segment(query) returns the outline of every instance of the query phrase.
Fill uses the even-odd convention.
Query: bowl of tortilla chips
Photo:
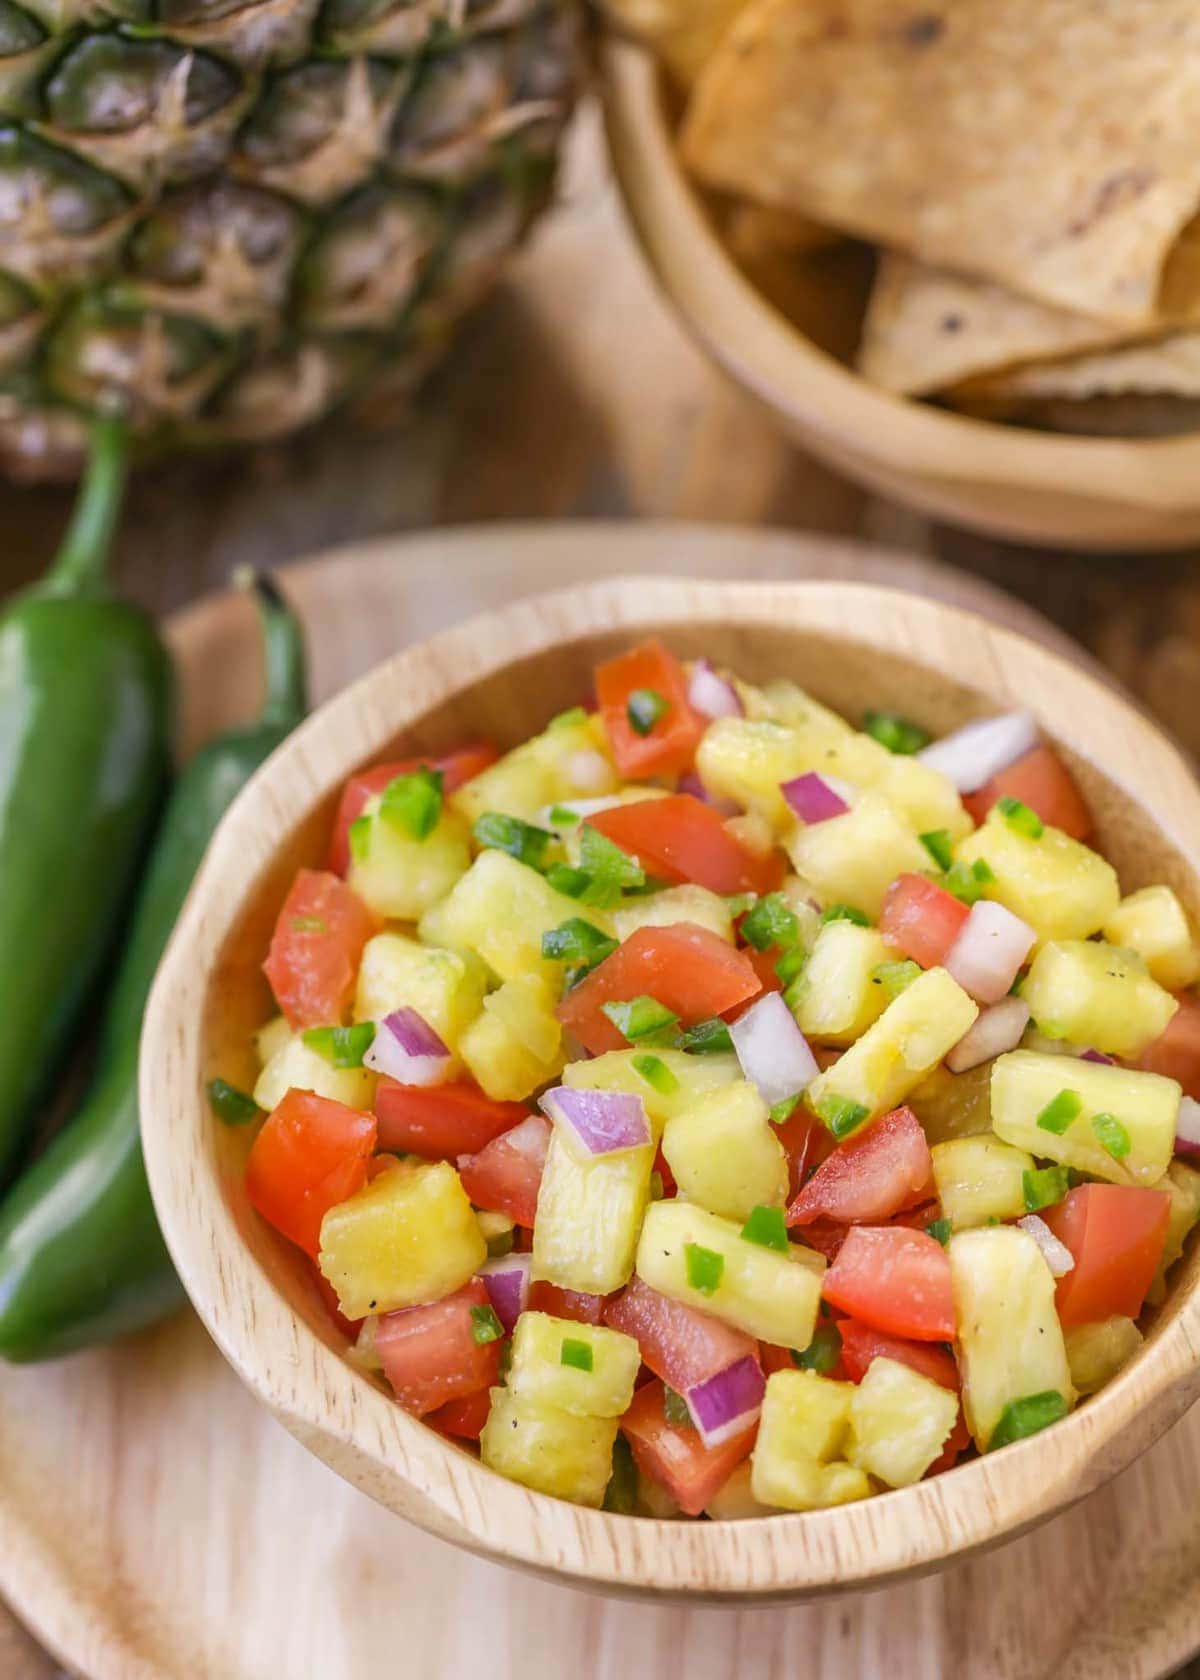
[[[767,405],[797,443],[870,486],[932,514],[1018,540],[1105,550],[1184,547],[1200,539],[1200,11],[1195,0],[885,0],[607,0],[599,51],[611,153],[630,213],[652,267],[686,323],[732,375]]]

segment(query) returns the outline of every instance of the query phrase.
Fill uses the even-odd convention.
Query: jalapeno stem
[[[41,593],[58,596],[101,593],[107,585],[106,572],[112,536],[120,512],[127,470],[127,431],[123,419],[116,417],[102,417],[93,422],[88,463],[67,531],[41,586]]]
[[[303,636],[297,619],[272,578],[266,575],[252,573],[241,581],[253,588],[258,605],[264,645],[265,697],[260,720],[265,724],[297,724],[308,710],[307,672]]]

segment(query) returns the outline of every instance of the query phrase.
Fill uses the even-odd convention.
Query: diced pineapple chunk
[[[771,679],[759,689],[735,679],[735,684],[746,710],[746,716],[753,718],[769,718],[793,728],[805,730],[814,738],[821,736],[835,738],[855,733],[851,725],[838,713],[826,707],[789,679]]]
[[[305,1044],[302,1035],[290,1036],[274,1053],[260,1074],[253,1091],[254,1102],[266,1113],[273,1111],[290,1089],[308,1091],[355,1109],[370,1110],[375,1094],[376,1076],[366,1068],[337,1069],[327,1058]]]
[[[971,832],[974,826],[953,783],[939,771],[914,757],[887,753],[887,761],[875,786],[891,803],[915,834],[945,830],[954,841]]]
[[[287,1044],[293,1035],[292,1029],[285,1016],[279,1014],[262,1026],[254,1035],[255,1050],[261,1067],[265,1067],[279,1050]]]
[[[733,1054],[698,1055],[656,1047],[653,1051],[619,1050],[567,1065],[563,1075],[564,1084],[575,1088],[629,1092],[641,1098],[654,1128],[659,1135],[667,1120],[683,1111],[700,1098],[742,1079],[741,1067]],[[654,1083],[635,1065],[649,1054],[665,1067],[670,1078]]]
[[[503,981],[525,973],[538,974],[552,984],[561,979],[561,963],[541,957],[541,936],[580,914],[576,901],[556,892],[538,872],[501,851],[490,848],[481,853],[444,900],[422,918],[418,932],[422,941],[455,949],[465,947],[476,952]],[[589,906],[588,919],[607,932],[608,917]]]
[[[1015,1148],[989,1133],[935,1144],[932,1149],[933,1174],[942,1211],[956,1231],[1019,1218],[1026,1212],[1023,1174],[1034,1167],[1033,1157],[1026,1150]]]
[[[407,1006],[417,1011],[453,1053],[458,1051],[463,1032],[480,1013],[489,978],[485,965],[471,952],[442,949],[422,943],[396,932],[383,932],[368,941],[362,953],[355,1004],[355,1021],[380,1021],[394,1011]]]
[[[629,1408],[641,1360],[637,1340],[614,1329],[564,1319],[540,1312],[526,1310],[518,1320],[512,1343],[512,1361],[508,1379],[509,1390],[525,1405],[536,1408],[553,1407],[581,1416],[619,1417]]]
[[[732,1220],[744,1221],[756,1206],[783,1206],[788,1192],[788,1160],[770,1121],[769,1109],[754,1085],[742,1080],[704,1096],[667,1122],[662,1141],[663,1153],[682,1194],[689,1201]]]
[[[983,1134],[991,1130],[990,1088],[991,1063],[984,1063],[961,1074],[953,1074],[944,1065],[938,1067],[911,1092],[908,1101],[920,1120],[930,1144]]]
[[[389,817],[379,795],[367,805],[364,816],[370,825],[363,845],[354,847],[347,884],[378,917],[415,921],[427,908],[441,899],[470,866],[468,827],[458,813],[444,807],[432,832],[420,839]]]
[[[815,891],[811,884],[795,873],[788,873],[779,890],[798,922],[798,943],[806,951],[811,951],[823,925],[820,910],[817,906]]]
[[[995,877],[984,889],[986,896],[997,901],[1032,926],[1041,940],[1084,939],[1097,932],[1111,916],[1120,899],[1116,872],[1107,861],[1081,843],[1049,825],[1036,840],[1011,826],[997,805],[981,827],[956,846],[955,860],[969,865],[983,859]]]
[[[992,1067],[991,1100],[994,1132],[1007,1142],[1086,1174],[1118,1184],[1157,1185],[1171,1162],[1181,1092],[1178,1083],[1157,1074],[1019,1049],[998,1058]],[[1072,1092],[1079,1100],[1079,1110],[1063,1131],[1058,1129],[1064,1122],[1056,1119],[1052,1129],[1038,1124],[1039,1118],[1060,1092]],[[1113,1154],[1102,1139],[1112,1135],[1104,1117],[1118,1122],[1127,1148]],[[1092,1123],[1102,1116],[1099,1129]]]
[[[1063,1039],[1127,1059],[1136,1058],[1148,1044],[1159,1037],[1178,1008],[1178,1002],[1153,979],[1138,954],[1100,941],[1066,940],[1046,942],[1036,954],[1021,988],[1021,997],[1028,1005],[1039,1032],[1050,1039]]]
[[[496,1472],[531,1489],[592,1508],[600,1508],[611,1475],[613,1450],[618,1427],[618,1419],[580,1416],[557,1408],[529,1405],[504,1388],[491,1389],[491,1409],[479,1440],[482,1462]]]
[[[696,767],[705,786],[713,796],[729,799],[763,817],[779,833],[792,822],[792,814],[780,790],[781,784],[821,765],[823,748],[852,736],[840,719],[836,729],[822,718],[784,724],[774,720],[729,717],[715,720],[706,731],[697,749]]]
[[[958,1416],[958,1395],[905,1365],[886,1357],[874,1358],[860,1384],[853,1389],[850,1407],[850,1442],[846,1455],[849,1461],[892,1488],[905,1487],[917,1483],[940,1454]]]
[[[755,1517],[777,1514],[779,1508],[761,1503],[754,1495],[752,1486],[753,1468],[750,1459],[739,1464],[710,1500],[704,1513],[713,1520],[742,1520]]]
[[[1166,1192],[1170,1199],[1167,1230],[1158,1270],[1147,1294],[1147,1300],[1158,1305],[1165,1298],[1167,1273],[1182,1256],[1188,1236],[1200,1218],[1200,1171],[1179,1160],[1172,1160],[1165,1177],[1154,1188]]]
[[[1083,1325],[1067,1331],[1065,1339],[1071,1377],[1079,1395],[1093,1394],[1110,1381],[1141,1347],[1144,1338],[1134,1320],[1127,1317],[1115,1316],[1102,1321]]]
[[[554,1012],[556,995],[541,975],[527,974],[508,981],[483,1000],[483,1011],[471,1024],[461,1039],[461,1054],[470,1072],[489,1097],[499,1101],[523,1100],[561,1071],[564,1060],[562,1029]]]
[[[622,1287],[630,1278],[643,1217],[650,1200],[650,1181],[655,1151],[653,1144],[585,1162],[579,1159],[556,1126],[553,1130],[540,1186],[533,1238],[533,1275],[566,1289],[604,1295]]]
[[[877,930],[862,928],[847,920],[836,920],[821,927],[805,967],[797,1018],[805,1036],[833,1045],[845,1046],[854,1042],[882,1013],[889,1000],[881,982],[873,976],[879,967],[895,958]]]
[[[637,1275],[664,1295],[718,1318],[772,1345],[806,1349],[812,1339],[820,1297],[823,1264],[819,1256],[790,1243],[786,1254],[744,1239],[735,1223],[684,1201],[655,1202],[646,1214],[637,1251]]]
[[[445,1162],[401,1165],[381,1174],[346,1201],[331,1208],[322,1221],[319,1261],[321,1272],[336,1291],[342,1312],[350,1319],[438,1300],[463,1286],[487,1257],[486,1245],[470,1203],[454,1168]]]
[[[1183,905],[1169,885],[1155,885],[1137,891],[1124,898],[1105,923],[1102,933],[1112,944],[1131,949],[1141,956],[1154,980],[1170,991],[1179,991],[1191,986],[1200,978],[1200,945],[1195,938]]]
[[[471,827],[485,812],[498,812],[536,823],[540,809],[555,802],[608,795],[619,785],[600,718],[586,716],[552,724],[545,732],[524,742],[455,791],[449,802]]]
[[[758,1434],[752,1456],[751,1487],[754,1498],[765,1505],[794,1510],[811,1510],[861,1499],[871,1493],[867,1476],[861,1469],[838,1460],[848,1441],[853,1385],[829,1380],[811,1372],[783,1370],[768,1377]]]
[[[812,884],[823,903],[843,903],[856,907],[873,920],[878,919],[888,887],[900,873],[922,871],[931,861],[924,847],[881,794],[866,791],[848,812],[823,822],[795,827],[784,838],[784,845],[795,869]]]
[[[876,1022],[830,1067],[813,1080],[805,1095],[810,1108],[841,1132],[855,1127],[830,1119],[834,1112],[861,1109],[859,1123],[894,1109],[923,1080],[970,1027],[979,1008],[943,968],[927,970],[892,1001]]]
[[[659,927],[685,922],[703,926],[724,939],[733,941],[733,926],[728,904],[725,899],[703,887],[688,883],[629,900],[611,915],[616,938],[623,941],[642,926]]]
[[[955,1304],[964,1405],[968,1427],[981,1451],[985,1450],[1004,1409],[1012,1402],[1050,1391],[1058,1391],[1071,1406],[1074,1395],[1062,1329],[1055,1308],[1055,1281],[1034,1239],[1016,1226],[998,1226],[953,1234],[948,1248]]]

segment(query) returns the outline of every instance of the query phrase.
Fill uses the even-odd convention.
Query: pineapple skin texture
[[[148,0],[40,5],[13,7],[0,94],[0,193],[11,207],[0,245],[0,467],[25,478],[74,475],[84,457],[89,413],[119,404],[146,453],[281,437],[351,403],[383,415],[403,406],[460,317],[485,293],[552,194],[555,152],[579,82],[580,53],[574,0],[486,0],[467,9],[445,0],[371,8],[334,0],[318,9],[305,4],[151,7]]]

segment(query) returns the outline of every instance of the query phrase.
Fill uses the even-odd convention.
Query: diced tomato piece
[[[475,1393],[449,1401],[435,1410],[425,1414],[424,1421],[444,1435],[459,1439],[478,1441],[489,1415],[491,1403],[490,1390],[483,1387]]]
[[[961,1387],[961,1379],[955,1359],[946,1351],[927,1342],[916,1342],[891,1336],[851,1318],[844,1318],[837,1324],[842,1340],[842,1358],[849,1380],[860,1383],[873,1360],[882,1357],[901,1363],[945,1388],[958,1392]]]
[[[680,1393],[741,1359],[757,1353],[757,1344],[751,1337],[706,1314],[664,1296],[635,1276],[622,1292],[609,1303],[604,1314],[606,1324],[635,1338],[646,1366]]]
[[[764,952],[748,946],[744,952],[753,967],[758,978],[762,992],[783,990],[783,983],[775,969],[782,953],[779,947],[772,947]]]
[[[650,995],[689,1025],[724,1013],[760,992],[759,980],[746,955],[709,930],[690,922],[668,926],[639,928],[562,999],[557,1008],[558,1019],[592,1055],[626,1047],[626,1039],[602,1011],[602,1004]]]
[[[731,833],[721,815],[696,797],[682,793],[663,798],[616,806],[588,817],[589,824],[623,850],[636,857],[648,874],[673,882],[692,882],[724,896],[749,891],[764,894],[777,888],[785,874],[782,855],[777,849],[762,855],[752,851]]]
[[[428,1087],[406,1086],[386,1078],[379,1079],[374,1106],[379,1124],[379,1147],[437,1159],[477,1153],[491,1141],[529,1117],[529,1109],[522,1103],[492,1101],[473,1083],[461,1082]]]
[[[961,1406],[954,1426],[946,1441],[941,1454],[930,1466],[922,1479],[929,1479],[953,1468],[958,1459],[972,1444],[972,1438]]]
[[[1006,796],[1018,799],[1035,811],[1045,824],[1052,826],[1079,840],[1086,840],[1092,831],[1091,816],[1075,781],[1054,749],[1044,744],[1036,747],[999,773],[974,794],[964,796],[963,803],[975,822],[980,825],[999,799]]]
[[[688,684],[685,669],[657,638],[652,639],[598,666],[594,676],[599,707],[618,771],[627,780],[678,774],[688,769],[709,721],[692,710],[687,697]],[[645,735],[638,732],[630,722],[627,707],[631,694],[645,689],[667,701],[665,710]]]
[[[414,757],[375,766],[351,777],[344,787],[335,820],[327,868],[344,877],[350,864],[349,830],[372,798],[381,793],[399,776],[409,774],[425,766],[442,771],[444,793],[449,794],[496,761],[499,752],[491,743],[476,741],[442,756]]]
[[[835,1260],[848,1234],[850,1227],[823,1220],[818,1220],[806,1226],[800,1235],[804,1244],[822,1254],[831,1265]]]
[[[789,1165],[789,1199],[797,1196],[814,1168],[829,1156],[835,1146],[828,1128],[798,1103],[789,1118],[774,1128],[777,1137],[787,1156]]]
[[[706,1448],[696,1428],[679,1428],[666,1421],[663,1383],[657,1379],[639,1388],[621,1424],[640,1472],[667,1488],[686,1515],[698,1516],[739,1463],[750,1455],[757,1432],[757,1425],[715,1448]]]
[[[595,1325],[602,1325],[609,1297],[564,1289],[543,1280],[532,1282],[529,1299],[529,1309],[558,1317]]]
[[[520,1225],[531,1229],[536,1215],[538,1193],[550,1139],[550,1124],[541,1117],[530,1115],[516,1127],[494,1139],[479,1153],[460,1157],[458,1167],[461,1180],[469,1198],[477,1207],[506,1214]]]
[[[1056,1303],[1061,1323],[1068,1329],[1117,1315],[1136,1319],[1158,1268],[1166,1236],[1171,1198],[1164,1192],[1139,1187],[1089,1183],[1073,1190],[1058,1204],[1042,1211],[1042,1218],[1074,1257],[1074,1267],[1057,1282]]]
[[[368,909],[336,875],[303,869],[297,875],[278,918],[264,970],[277,1000],[293,1030],[341,1023],[348,1013],[363,948],[378,926]]]
[[[920,1121],[909,1107],[902,1107],[880,1118],[874,1124],[835,1148],[800,1192],[788,1211],[788,1225],[804,1225],[822,1217],[841,1223],[880,1223],[906,1207],[928,1200],[932,1192],[932,1158]]]
[[[852,1226],[822,1284],[825,1299],[849,1315],[874,1328],[905,1339],[921,1341],[948,1341],[955,1336],[955,1318],[948,1253],[932,1236],[899,1226],[868,1227]]]
[[[338,1296],[332,1286],[315,1265],[312,1269],[312,1276],[318,1295],[338,1330],[350,1341],[356,1340],[362,1320],[350,1320],[342,1313]]]
[[[328,1210],[356,1193],[367,1181],[368,1162],[376,1144],[376,1117],[311,1093],[291,1089],[265,1121],[254,1142],[247,1161],[245,1180],[249,1201],[263,1217],[315,1258],[318,1253],[321,1222]]]
[[[1178,993],[1179,1007],[1162,1034],[1146,1049],[1137,1065],[1141,1069],[1158,1073],[1178,1081],[1186,1095],[1200,1101],[1200,1002],[1191,993]]]
[[[653,1170],[658,1173],[662,1181],[664,1196],[669,1199],[676,1196],[678,1185],[662,1150],[661,1142],[657,1150]]]
[[[456,1399],[483,1391],[498,1382],[501,1340],[477,1343],[472,1308],[486,1308],[491,1304],[484,1283],[476,1278],[452,1295],[432,1303],[382,1315],[376,1327],[375,1346],[385,1374],[400,1404],[415,1416],[423,1416]]]
[[[528,1253],[532,1251],[532,1240],[533,1234],[531,1228],[517,1224],[513,1229],[513,1240],[512,1253]]]
[[[940,966],[957,938],[969,914],[968,906],[931,880],[914,873],[903,873],[888,887],[878,928],[885,941],[894,949],[917,962],[924,969]]]

